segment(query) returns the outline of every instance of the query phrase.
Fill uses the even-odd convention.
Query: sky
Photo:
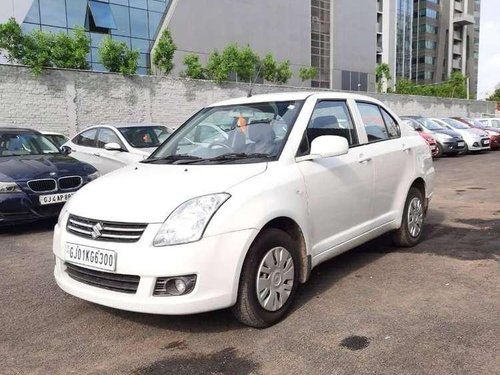
[[[496,86],[500,86],[500,0],[481,0],[480,40],[479,53],[479,66],[478,99],[482,99],[490,95],[494,91]]]

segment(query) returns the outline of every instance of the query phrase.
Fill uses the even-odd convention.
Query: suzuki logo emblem
[[[101,223],[96,223],[92,228],[92,234],[91,234],[93,239],[96,239],[102,235],[102,232],[103,228]]]

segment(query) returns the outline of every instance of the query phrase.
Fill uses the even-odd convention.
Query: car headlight
[[[435,135],[434,135],[436,139],[441,140],[449,140],[453,138],[452,136],[446,134],[440,133],[435,133]]]
[[[210,220],[222,204],[230,198],[230,194],[226,193],[218,193],[199,197],[188,200],[175,209],[165,221],[159,230],[152,244],[157,247],[194,242],[200,240]]]
[[[88,182],[90,182],[98,178],[99,176],[100,178],[100,174],[99,171],[95,171],[97,172],[92,173],[87,176],[88,180]]]
[[[15,193],[22,192],[21,188],[14,182],[0,182],[0,194],[3,193]]]

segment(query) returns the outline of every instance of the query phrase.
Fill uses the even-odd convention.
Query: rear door
[[[96,143],[98,128],[92,128],[82,132],[74,137],[69,144],[72,150],[70,156],[78,160],[92,165],[99,170],[100,160],[97,154]]]
[[[412,166],[412,149],[409,142],[405,142],[401,135],[399,125],[394,117],[382,107],[375,103],[356,101],[357,107],[367,135],[367,153],[372,159],[374,174],[373,197],[373,227],[375,228],[396,219],[399,208],[396,204],[398,196],[405,187],[403,185],[407,180],[404,176],[409,173]]]
[[[114,170],[122,167],[136,160],[141,160],[141,157],[131,158],[131,154],[127,150],[123,143],[113,129],[105,127],[101,127],[98,132],[96,145],[97,147],[96,153],[100,159],[101,173],[105,174]],[[105,145],[110,143],[115,143],[121,146],[121,150],[106,150]]]

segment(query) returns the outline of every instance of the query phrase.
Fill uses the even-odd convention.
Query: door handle
[[[94,156],[100,157],[101,156],[100,153],[93,153]]]
[[[372,159],[372,158],[368,156],[364,156],[362,153],[359,157],[359,158],[358,162],[361,163],[367,163],[371,161]]]
[[[409,151],[411,148],[412,147],[405,145],[403,142],[402,147],[402,151],[405,152],[409,152]]]

